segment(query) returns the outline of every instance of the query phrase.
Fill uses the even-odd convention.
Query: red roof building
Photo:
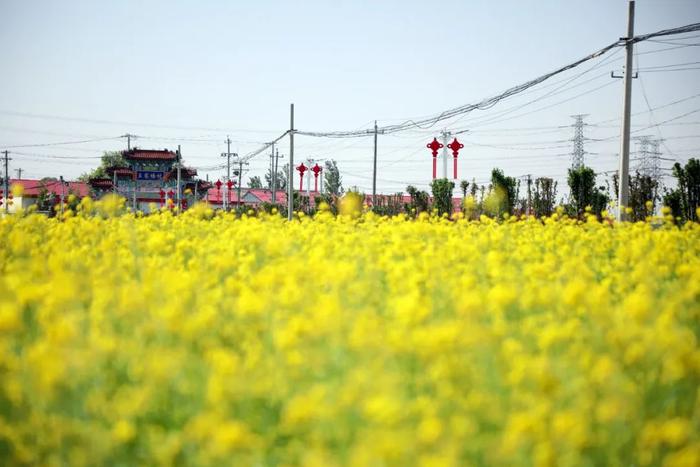
[[[47,190],[47,192],[59,196],[63,193],[67,194],[72,193],[81,198],[90,195],[90,188],[89,184],[82,182],[68,182],[64,181],[63,186],[59,180],[48,180],[18,179],[10,179],[10,187],[17,185],[21,185],[24,189],[22,197],[34,198],[38,197],[42,190]]]
[[[121,152],[123,156],[126,160],[141,161],[166,161],[173,162],[177,160],[177,154],[174,152],[166,149],[162,150],[155,150],[134,148],[130,150]]]

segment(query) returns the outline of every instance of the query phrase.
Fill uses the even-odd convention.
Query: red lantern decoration
[[[300,186],[299,190],[302,191],[303,189],[303,178],[304,174],[307,170],[307,168],[302,162],[300,165],[296,167],[296,170],[299,171],[300,175]]]
[[[318,193],[318,178],[323,169],[322,168],[322,167],[318,165],[318,163],[317,162],[311,170],[314,172],[315,182],[315,186],[314,191]]]
[[[454,179],[457,179],[457,159],[458,153],[460,149],[464,148],[464,144],[460,143],[455,137],[453,141],[453,142],[447,145],[448,148],[452,150],[453,155],[454,169]]]
[[[220,180],[217,180],[215,183],[215,185],[218,192],[221,189],[222,183]]]
[[[165,200],[165,192],[162,188],[159,190],[160,202],[160,206],[163,207]]]
[[[173,198],[175,193],[174,192],[171,188],[167,193],[168,197],[172,199]]]
[[[438,142],[436,138],[434,138],[432,142],[427,145],[427,149],[431,149],[433,158],[433,171],[432,178],[436,180],[436,169],[437,159],[438,150],[444,147],[442,143]]]

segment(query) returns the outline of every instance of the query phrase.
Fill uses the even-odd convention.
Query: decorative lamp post
[[[453,177],[456,181],[457,177],[457,161],[458,153],[460,149],[464,148],[464,144],[460,143],[455,137],[453,141],[453,142],[447,145],[448,148],[452,150],[453,155],[454,169],[454,173]]]
[[[302,191],[303,189],[303,179],[304,173],[309,169],[302,162],[298,167],[297,165],[296,170],[299,171],[300,175],[300,186],[299,190]]]
[[[315,179],[315,186],[314,190],[317,194],[318,192],[318,178],[323,169],[321,169],[323,168],[317,164],[319,163],[316,163],[312,168],[311,170],[313,171]]]
[[[435,137],[432,142],[427,145],[427,148],[431,150],[433,158],[433,166],[432,178],[436,180],[436,169],[438,150],[444,147],[442,143],[440,143]]]

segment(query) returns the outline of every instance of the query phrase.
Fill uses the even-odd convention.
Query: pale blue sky
[[[118,2],[1,0],[0,147],[137,134],[139,147],[174,147],[180,142],[187,164],[206,168],[219,163],[227,133],[234,141],[232,149],[244,154],[288,129],[289,102],[296,104],[296,127],[301,130],[342,130],[369,127],[375,118],[381,125],[430,114],[487,97],[579,58],[625,35],[627,2],[622,0],[556,1],[446,1],[322,2],[124,1]],[[571,113],[588,113],[587,121],[601,125],[585,129],[587,137],[607,140],[587,143],[587,163],[599,171],[615,169],[622,82],[603,75],[621,69],[623,54],[620,50],[553,79],[560,84],[541,88],[428,131],[414,131],[379,138],[379,191],[401,191],[409,182],[426,188],[431,176],[430,152],[424,146],[443,127],[474,130],[461,136],[467,145],[460,160],[460,178],[486,180],[492,167],[503,167],[508,175],[549,175],[564,180],[573,129],[551,127],[572,124]],[[642,85],[652,108],[700,93],[700,70],[641,72],[634,85],[635,128],[667,120],[700,108],[699,97],[650,113],[641,91]],[[75,177],[97,163],[101,151],[126,147],[123,139],[90,143],[13,149],[11,168],[22,168],[26,177],[56,176]],[[371,190],[371,139],[329,140],[297,137],[296,157],[336,158],[344,174],[345,184]],[[637,1],[636,33],[640,34],[700,21],[700,0]],[[700,154],[700,112],[639,133],[665,137],[664,157],[684,159]],[[673,47],[673,43],[645,43],[638,46],[640,68],[700,61],[700,37],[695,33],[666,40],[692,46],[655,53],[643,53]],[[249,175],[262,175],[269,162],[264,154],[252,160]],[[563,86],[554,93],[512,112],[501,114]],[[62,119],[24,117],[16,113],[56,116]],[[571,82],[565,81],[592,67],[597,67]],[[210,177],[220,177],[224,171],[208,171]],[[81,159],[59,159],[46,156],[77,157]],[[286,139],[280,152],[289,153]]]

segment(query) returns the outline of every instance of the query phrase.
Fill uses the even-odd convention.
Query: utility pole
[[[308,168],[309,170],[306,171],[307,185],[307,192],[308,208],[310,209],[311,205],[310,190],[310,186],[311,168],[314,164],[314,160],[309,158],[308,160],[307,158]]]
[[[230,160],[231,155],[230,146],[231,142],[229,137],[227,135],[227,155],[226,153],[227,159],[227,181],[230,180],[231,173]]]
[[[272,193],[273,187],[273,181],[274,163],[275,145],[274,141],[271,145],[270,161],[269,174],[270,174],[268,187]]]
[[[527,174],[527,215],[531,215],[532,211],[531,194],[531,185],[532,183],[531,174]]]
[[[19,169],[15,169],[15,171],[17,174],[17,178],[21,180],[22,179],[22,175],[23,169],[21,168],[17,168]]]
[[[121,136],[127,138],[127,148],[130,152],[131,148],[131,139],[132,137],[136,138],[136,136],[128,133],[125,134]]]
[[[322,171],[320,174],[319,179],[320,177],[319,184],[319,193],[323,193],[325,188],[325,158],[322,162]]]
[[[377,122],[375,119],[374,126],[374,149],[373,168],[372,203],[373,206],[376,206],[376,187],[377,165],[377,147],[378,133],[380,133],[377,126]],[[381,133],[384,134],[384,132],[382,129]]]
[[[238,206],[240,207],[242,203],[241,200],[241,185],[242,181],[243,165],[247,165],[248,163],[239,158],[238,161],[239,168],[238,169],[238,173],[237,194],[237,198]]]
[[[227,174],[226,181],[231,180],[231,156],[236,155],[233,153],[231,153],[231,141],[229,136],[227,134],[227,141],[226,139],[227,147],[227,152],[220,155],[227,158]],[[223,198],[223,206],[225,212],[228,207],[227,198],[225,195]]]
[[[589,114],[578,114],[570,116],[575,119],[574,128],[575,129],[573,141],[572,161],[572,168],[576,169],[581,168],[584,164],[584,155],[587,153],[584,149],[584,141],[585,139],[583,131],[583,127],[586,125],[582,119]]]
[[[443,130],[441,133],[443,141],[443,150],[442,154],[443,162],[442,178],[446,179],[448,178],[447,171],[448,161],[447,163],[448,158],[447,147],[449,139],[452,137],[452,134],[446,130]]]
[[[277,181],[278,164],[279,158],[279,151],[277,148],[275,152],[275,157],[273,165],[272,182],[273,189],[272,194],[272,203],[276,203]]]
[[[630,123],[632,88],[633,48],[635,1],[630,0],[628,6],[628,23],[625,49],[626,51],[626,61],[624,73],[624,85],[623,112],[619,174],[618,213],[617,219],[621,221],[627,218],[625,210],[629,204],[629,160],[630,138]]]
[[[176,195],[177,203],[177,207],[178,213],[181,209],[181,153],[181,148],[178,144],[177,155],[177,190]]]
[[[132,185],[133,189],[132,200],[132,209],[134,213],[136,213],[137,207],[136,195],[138,183],[138,170],[134,175],[133,183]],[[131,138],[136,136],[129,133],[122,135],[127,138],[127,150],[131,152]],[[128,197],[128,187],[125,191],[125,197]]]
[[[6,149],[4,152],[4,193],[5,199],[4,206],[6,215],[9,211],[8,201],[9,191],[9,165],[8,167],[9,160],[8,155],[9,153]]]
[[[61,219],[63,219],[64,207],[64,197],[65,199],[64,190],[64,179],[62,175],[59,177],[61,187],[60,204],[60,209]]]
[[[375,119],[374,126],[374,141],[373,164],[373,173],[372,196],[372,202],[373,210],[376,206],[376,186],[377,164],[377,141],[378,137],[377,133],[378,133],[377,121]]]
[[[293,216],[293,191],[294,169],[294,106],[293,102],[290,106],[290,129],[289,133],[290,141],[289,167],[288,180],[288,193],[287,197],[288,211],[288,221],[291,221]]]

